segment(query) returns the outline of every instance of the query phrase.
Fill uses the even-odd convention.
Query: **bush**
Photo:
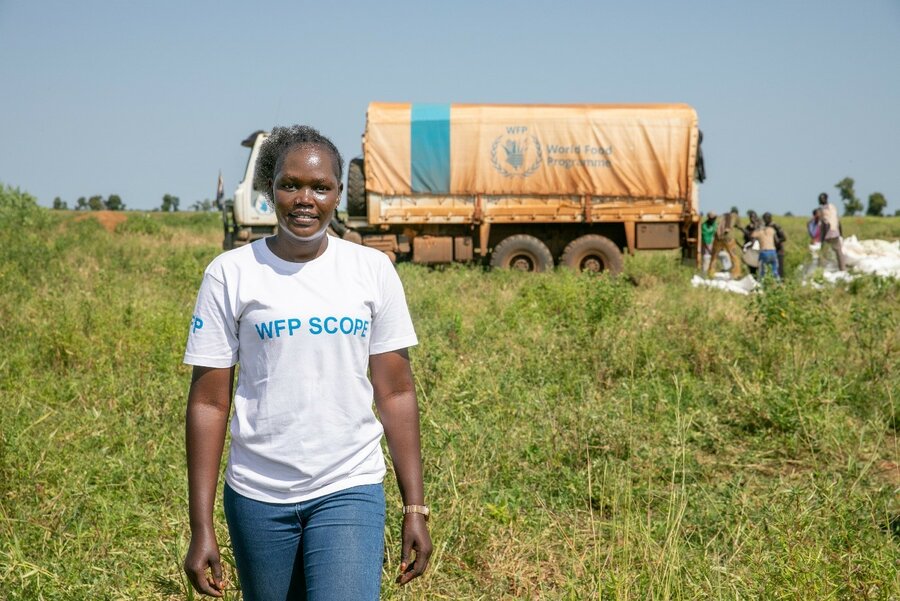
[[[46,221],[46,210],[39,206],[35,197],[19,189],[0,183],[0,229],[33,225]]]

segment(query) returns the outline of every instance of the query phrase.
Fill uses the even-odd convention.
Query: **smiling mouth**
[[[318,221],[318,217],[315,213],[298,212],[294,212],[287,215],[290,222],[300,225],[305,225],[313,223]]]

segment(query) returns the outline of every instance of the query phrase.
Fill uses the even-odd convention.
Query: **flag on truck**
[[[216,197],[216,204],[217,208],[221,208],[221,202],[224,196],[224,183],[220,169],[218,177]]]

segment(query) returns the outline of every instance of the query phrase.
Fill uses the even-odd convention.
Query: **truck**
[[[541,273],[560,265],[583,271],[619,273],[623,267],[623,254],[646,250],[680,250],[683,260],[697,264],[699,253],[699,183],[706,178],[696,111],[687,104],[586,104],[570,105],[432,104],[374,102],[369,104],[361,156],[348,161],[345,213],[333,219],[328,233],[384,251],[392,260],[434,265],[461,261]],[[252,185],[257,153],[268,133],[257,130],[241,143],[251,150],[246,170],[231,202],[223,207],[224,248],[230,248],[273,233],[277,225],[272,204]]]

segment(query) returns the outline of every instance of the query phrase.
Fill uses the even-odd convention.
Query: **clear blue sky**
[[[833,184],[845,176],[853,177],[861,199],[878,190],[887,196],[889,214],[900,208],[900,0],[608,1],[531,2],[527,1],[381,2],[231,1],[0,0],[0,182],[23,188],[48,206],[57,195],[73,206],[78,196],[119,194],[129,208],[158,208],[164,193],[180,196],[182,208],[213,195],[221,168],[229,197],[244,169],[248,152],[238,144],[250,132],[277,124],[309,123],[331,136],[348,159],[357,154],[369,101],[523,103],[687,102],[698,109],[709,178],[701,190],[701,209],[809,213],[820,190],[838,196]]]

